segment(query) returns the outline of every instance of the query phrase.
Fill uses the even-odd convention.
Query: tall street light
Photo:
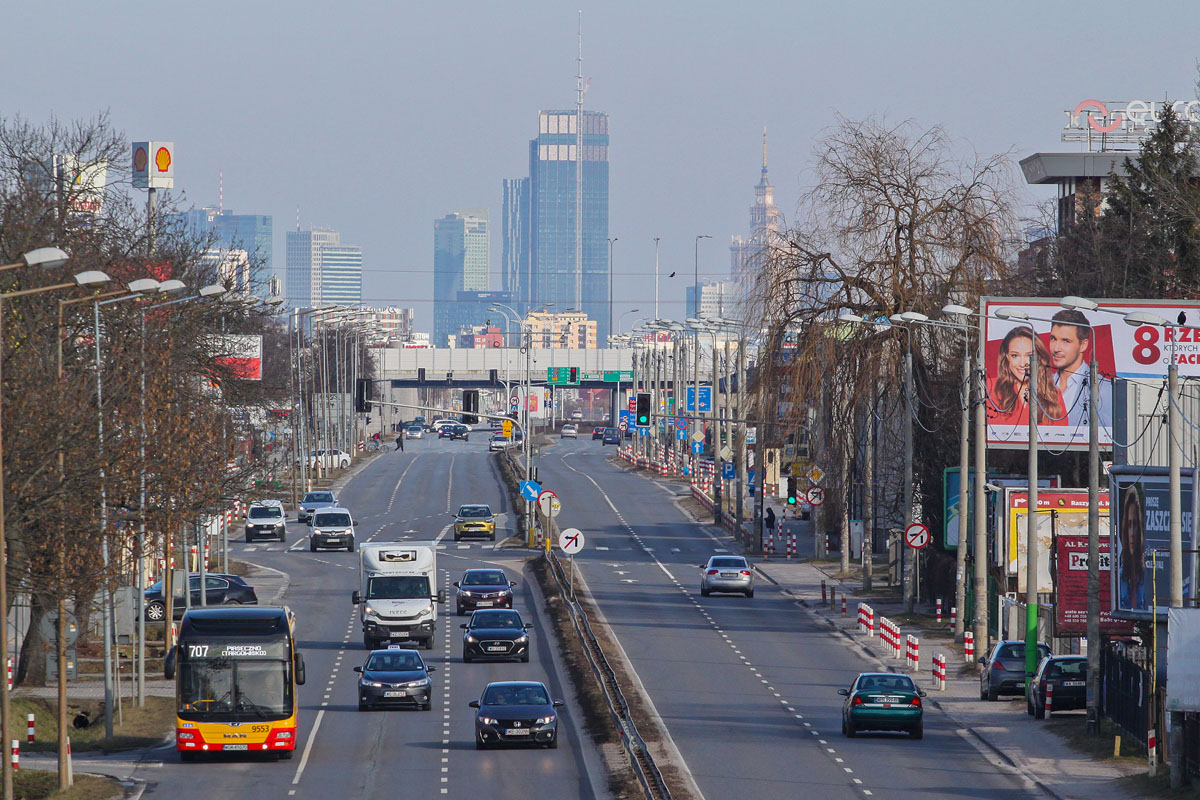
[[[607,330],[607,334],[611,335],[612,331],[613,313],[613,287],[615,282],[613,272],[613,254],[615,242],[619,241],[619,237],[612,237],[608,239],[609,251],[609,309]],[[582,307],[582,301],[578,304]]]
[[[659,320],[659,249],[660,237],[654,237],[655,247],[655,287],[654,310],[654,318]]]
[[[4,493],[2,407],[0,402],[0,665],[7,665],[9,659],[7,614],[8,602],[7,577],[7,544],[4,520]],[[13,798],[11,751],[11,719],[10,694],[6,680],[0,680],[0,737],[3,741],[2,746],[3,796],[6,800]],[[3,302],[7,300],[78,286],[99,284],[110,280],[105,273],[98,271],[85,271],[75,275],[72,281],[41,287],[4,293],[0,293],[0,377],[2,377],[3,355]],[[39,251],[35,250],[25,256],[26,260],[17,265],[57,267],[65,263],[65,255],[51,259],[36,255]],[[5,265],[5,270],[13,266]]]

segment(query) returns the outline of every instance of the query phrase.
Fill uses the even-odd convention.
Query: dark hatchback
[[[236,575],[207,573],[205,580],[205,602],[207,606],[230,605],[258,605],[258,600],[254,588],[247,584],[242,577]],[[164,619],[166,610],[161,580],[154,583],[145,590],[145,618],[149,621],[160,621]],[[190,601],[193,608],[201,608],[200,577],[197,573],[189,577]],[[173,618],[181,619],[186,610],[183,594],[179,587],[174,587]]]
[[[519,612],[512,610],[495,610],[488,609],[474,611],[469,622],[459,626],[464,630],[462,656],[465,663],[483,659],[518,660],[527,663],[530,659],[530,641],[528,633],[529,625],[524,623]]]
[[[480,608],[512,608],[513,602],[512,587],[516,586],[515,582],[509,580],[501,569],[467,569],[461,580],[452,584],[457,588],[456,597],[456,614],[460,616]]]
[[[446,425],[441,426],[438,432],[438,438],[448,438],[452,440],[456,440],[469,441],[469,430],[466,425],[459,423],[454,424]]]
[[[997,642],[990,654],[981,661],[980,682],[980,700],[995,701],[1000,694],[1025,694],[1025,642],[1018,640]],[[1037,646],[1037,662],[1050,655],[1050,647],[1040,642]]]
[[[1032,680],[1031,691],[1027,693],[1027,712],[1038,719],[1044,719],[1047,713],[1047,697],[1048,685],[1053,685],[1053,695],[1049,711],[1051,715],[1056,711],[1079,709],[1086,709],[1087,656],[1049,656],[1042,660]]]
[[[603,439],[604,432],[606,428],[602,426],[598,426],[592,428],[591,438],[593,441],[599,439]]]
[[[602,445],[605,446],[610,444],[621,445],[621,435],[618,428],[605,428],[602,437]]]
[[[366,711],[378,706],[411,706],[424,711],[430,710],[432,689],[429,674],[436,671],[436,666],[426,665],[417,651],[393,646],[387,649],[372,651],[364,665],[355,667],[354,671],[360,674],[358,685],[358,711]]]
[[[492,682],[484,688],[480,700],[470,702],[469,707],[476,709],[475,740],[477,749],[484,749],[492,745],[509,743],[534,744],[550,748],[557,748],[557,708],[564,706],[563,700],[552,700],[546,686],[539,682],[513,682]]]

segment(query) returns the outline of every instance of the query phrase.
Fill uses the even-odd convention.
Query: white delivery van
[[[426,649],[432,649],[437,618],[437,603],[445,603],[445,592],[437,590],[436,545],[432,542],[394,542],[390,543],[364,543],[360,545],[360,590],[353,592],[352,603],[359,605],[364,645],[369,651],[387,643],[418,642]]]

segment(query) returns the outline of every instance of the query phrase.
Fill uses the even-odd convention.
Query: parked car
[[[1027,713],[1038,719],[1044,719],[1047,713],[1046,702],[1047,685],[1053,685],[1053,695],[1050,713],[1057,711],[1086,708],[1087,656],[1068,655],[1066,656],[1050,656],[1043,659],[1034,675],[1030,689],[1027,693]]]
[[[546,686],[539,682],[507,681],[489,683],[484,689],[479,700],[469,702],[469,706],[477,711],[475,721],[475,740],[477,749],[484,749],[494,744],[511,743],[538,744],[550,748],[557,748],[557,709],[565,704],[562,700],[552,698]]]
[[[980,700],[995,701],[1000,694],[1025,694],[1025,642],[1017,640],[999,641],[981,661],[980,682]],[[1040,661],[1051,654],[1049,646],[1040,642],[1037,646],[1037,660]]]
[[[592,428],[591,437],[592,440],[603,439],[604,433],[606,429],[604,426],[597,426]]]
[[[349,552],[353,552],[355,548],[355,523],[350,513],[346,508],[334,506],[320,509],[314,513],[311,523],[310,542],[310,550],[315,552],[318,548],[343,547]]]
[[[337,501],[333,492],[322,490],[323,491],[311,491],[305,494],[299,505],[297,516],[299,522],[307,523],[311,520],[313,512],[317,509],[337,505]]]
[[[509,580],[502,569],[494,568],[475,568],[466,570],[461,580],[453,583],[456,588],[456,614],[460,616],[480,608],[512,608],[513,602],[512,588],[516,586],[516,582]]]
[[[619,429],[609,427],[611,428],[605,428],[602,438],[602,446],[606,446],[612,444],[620,446],[621,442],[621,435]]]
[[[560,430],[560,439],[570,438],[577,439],[578,431],[576,426],[572,424],[565,424]]]
[[[349,454],[338,449],[327,450],[322,449],[310,451],[308,462],[310,469],[321,469],[328,470],[334,468],[347,469],[352,461]]]
[[[845,697],[842,713],[842,733],[849,738],[853,738],[861,731],[906,731],[915,739],[923,739],[923,707],[922,698],[927,695],[923,690],[919,690],[908,675],[899,673],[863,673],[858,675],[851,687],[837,690],[838,694]]]
[[[454,528],[454,540],[457,542],[464,538],[471,536],[482,536],[495,542],[495,517],[489,506],[485,504],[463,504],[455,515]]]
[[[430,673],[435,672],[438,667],[426,664],[416,650],[393,647],[372,651],[363,665],[354,667],[354,671],[360,674],[358,685],[358,711],[367,711],[379,706],[413,706],[422,711],[430,711],[432,694]]]
[[[441,426],[438,430],[438,438],[448,438],[452,440],[456,440],[469,441],[469,430],[466,425],[459,423],[452,423]]]
[[[424,428],[419,425],[411,425],[405,431],[405,437],[409,439],[423,439],[424,433]]]
[[[221,605],[258,605],[258,600],[254,588],[247,584],[244,579],[237,575],[218,573],[210,573],[205,576],[205,603],[210,606]],[[160,579],[144,591],[145,607],[144,615],[147,621],[158,622],[164,620],[166,608],[162,582]],[[194,573],[189,576],[189,591],[192,608],[201,606],[200,585],[200,574]],[[173,586],[173,619],[181,619],[186,609],[185,600],[181,587]]]
[[[712,592],[729,593],[740,593],[748,597],[754,597],[754,579],[753,572],[745,558],[741,556],[713,556],[705,564],[699,565],[702,571],[700,589],[702,596],[708,597]]]
[[[509,609],[483,609],[473,612],[470,621],[459,626],[465,631],[463,638],[462,660],[466,663],[482,659],[518,660],[522,662],[530,662],[530,639],[527,630],[532,626],[524,622],[519,612]]]
[[[286,516],[281,502],[277,500],[267,500],[252,503],[248,510],[244,533],[245,542],[251,542],[260,536],[266,536],[282,542],[286,540]]]

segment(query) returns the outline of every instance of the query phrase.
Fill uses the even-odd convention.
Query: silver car
[[[745,558],[738,556],[718,555],[710,558],[706,564],[699,566],[702,571],[700,589],[702,596],[709,596],[711,592],[741,593],[748,597],[754,597],[754,580],[753,571]]]

